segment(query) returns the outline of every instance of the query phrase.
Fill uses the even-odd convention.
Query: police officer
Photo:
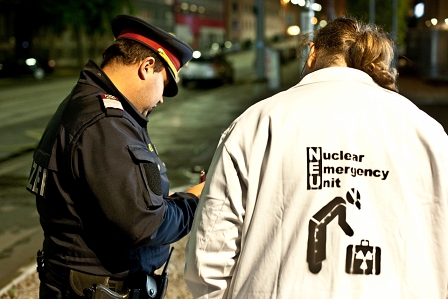
[[[138,18],[127,15],[119,15],[112,20],[112,30],[116,40],[103,52],[103,62],[99,68],[92,60],[86,64],[75,87],[61,104],[49,123],[35,152],[27,189],[35,195],[44,235],[43,253],[39,253],[40,298],[81,298],[85,296],[85,290],[94,284],[104,286],[126,297],[129,293],[129,288],[141,286],[141,277],[151,274],[166,262],[169,252],[169,245],[189,233],[198,199],[204,183],[192,187],[185,191],[169,195],[169,183],[165,167],[147,133],[147,117],[158,103],[163,103],[163,96],[171,97],[177,94],[178,71],[192,57],[192,50],[187,44],[168,33]]]

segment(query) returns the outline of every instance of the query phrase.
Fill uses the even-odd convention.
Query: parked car
[[[192,82],[198,83],[203,82],[224,84],[227,83],[233,83],[234,79],[234,71],[232,63],[228,60],[224,54],[220,53],[204,54],[198,51],[194,51],[192,60],[188,62],[186,66],[184,66],[180,72],[181,83],[184,87],[188,85]]]
[[[38,80],[42,80],[46,76],[54,71],[55,64],[54,60],[39,59],[31,57],[30,58],[6,59],[0,62],[0,77],[4,78],[7,77],[33,77]]]

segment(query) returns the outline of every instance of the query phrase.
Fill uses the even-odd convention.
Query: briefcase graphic
[[[369,275],[373,274],[378,275],[380,274],[381,256],[381,248],[370,245],[368,240],[361,240],[361,245],[348,245],[346,253],[346,273],[353,274],[360,274]]]

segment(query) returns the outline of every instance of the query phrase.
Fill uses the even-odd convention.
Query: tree
[[[35,34],[34,17],[36,16],[32,13],[36,11],[36,3],[28,0],[0,0],[0,7],[7,24],[13,29],[7,33],[15,37],[15,42],[14,53],[17,57],[21,58],[28,56],[31,46],[32,38]]]
[[[60,33],[68,28],[73,30],[78,46],[78,63],[81,68],[85,62],[84,58],[87,54],[82,40],[83,35],[90,39],[90,44],[96,45],[95,38],[100,35],[109,30],[111,17],[123,12],[125,8],[132,10],[132,0],[91,0],[87,1],[71,0],[59,1],[61,0],[38,0],[40,3],[40,8],[43,12],[43,16],[45,16],[41,23],[43,26],[52,28],[56,33]],[[94,52],[94,46],[90,49]],[[90,55],[93,53],[87,53]]]
[[[57,35],[59,35],[67,29],[72,29],[77,40],[78,48],[78,56],[80,67],[84,64],[83,59],[85,52],[81,37],[84,35],[91,40],[96,36],[109,30],[111,18],[125,10],[132,11],[132,0],[90,0],[86,1],[78,0],[0,0],[0,7],[7,12],[8,16],[13,19],[14,33],[16,41],[15,54],[21,56],[28,56],[31,48],[32,39],[43,29],[49,29]]]

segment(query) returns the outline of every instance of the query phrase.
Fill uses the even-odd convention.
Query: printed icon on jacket
[[[310,219],[309,224],[308,244],[307,251],[307,261],[311,272],[315,274],[319,273],[322,267],[322,263],[326,258],[326,252],[327,226],[334,218],[338,217],[338,224],[347,236],[353,236],[354,232],[346,220],[347,203],[353,204],[359,209],[361,209],[360,199],[360,195],[359,191],[353,188],[346,193],[346,200],[341,197],[336,197],[321,209]]]
[[[370,245],[368,240],[361,240],[361,245],[350,245],[347,247],[346,258],[346,273],[353,274],[360,274],[369,275],[373,274],[378,275],[380,274],[381,258],[381,248]]]

